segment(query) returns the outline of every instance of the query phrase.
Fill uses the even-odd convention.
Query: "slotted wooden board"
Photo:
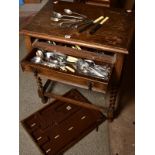
[[[44,154],[53,155],[57,155],[61,154],[81,139],[94,129],[100,125],[106,119],[104,115],[103,115],[99,112],[81,107],[72,104],[64,103],[60,102],[62,101],[55,100],[55,101],[51,103],[42,109],[36,112],[24,120],[22,122],[24,126],[27,131],[31,136],[34,141],[38,146]],[[75,89],[72,89],[67,93],[63,96],[70,98],[81,101],[86,102],[91,104],[82,94]]]

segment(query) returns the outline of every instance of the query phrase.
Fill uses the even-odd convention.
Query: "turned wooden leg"
[[[42,79],[39,77],[37,72],[34,72],[34,75],[36,79],[38,88],[38,94],[41,99],[42,103],[47,103],[48,99],[48,98],[44,96],[44,91],[42,83]]]
[[[98,127],[97,125],[96,130],[98,133],[99,126]]]
[[[107,113],[107,117],[110,122],[113,121],[113,120],[115,116],[116,103],[118,95],[118,87],[117,86],[113,86],[110,88],[109,95],[108,101],[109,99],[108,103],[109,101],[109,105]]]
[[[116,56],[116,61],[114,67],[113,73],[112,84],[111,82],[110,87],[108,93],[106,102],[110,104],[109,105],[107,113],[107,117],[109,121],[112,121],[114,119],[115,115],[116,108],[118,103],[119,97],[119,87],[120,85],[122,72],[124,60],[124,54],[117,53]]]

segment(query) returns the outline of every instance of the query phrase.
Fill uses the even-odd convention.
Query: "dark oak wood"
[[[130,47],[132,40],[134,32],[134,13],[128,13],[124,10],[81,4],[77,3],[61,2],[56,3],[58,4],[54,4],[50,0],[24,29],[22,29],[20,33],[25,35],[26,47],[30,53],[23,59],[21,63],[23,71],[37,72],[37,73],[41,78],[43,76],[55,82],[59,82],[72,85],[90,90],[96,91],[104,93],[109,97],[106,101],[108,105],[106,110],[108,119],[111,120],[114,118],[114,114],[116,105],[116,101],[118,97],[118,93],[121,80],[123,66],[125,57],[129,52]],[[83,75],[75,73],[65,72],[58,70],[52,69],[48,67],[30,62],[30,60],[35,53],[36,48],[40,48],[49,51],[53,51],[62,53],[73,56],[79,58],[84,58],[92,60],[101,65],[106,63],[111,65],[111,73],[109,76],[109,80],[106,81],[101,79]],[[80,13],[85,14],[91,19],[95,19],[101,15],[108,16],[109,20],[93,35],[90,35],[88,31],[81,33],[74,29],[65,29],[51,25],[50,17],[51,17],[52,10],[63,13],[63,8],[67,8]],[[42,99],[45,97],[53,97],[58,99],[67,101],[71,103],[74,100],[70,99],[65,99],[65,98],[55,94],[51,94],[45,90],[48,86],[50,82],[48,80],[44,87],[43,87],[41,83],[41,79],[37,79],[39,91],[39,94]],[[103,111],[103,108],[92,105],[87,107],[88,106],[78,101],[73,102],[78,105],[97,110]],[[58,42],[58,46],[52,46],[47,43],[46,44],[47,40]],[[81,46],[82,50],[71,49],[71,45],[77,45]],[[65,38],[65,35],[70,35],[72,38]],[[34,42],[31,40],[35,40]]]
[[[110,7],[110,0],[85,0],[85,4],[93,5],[97,6]]]
[[[30,116],[22,121],[22,123],[34,141],[44,154],[53,155],[61,155],[68,149],[80,140],[89,133],[96,128],[98,128],[99,125],[106,120],[106,117],[100,113],[100,112],[81,107],[82,106],[72,105],[67,102],[56,100],[55,101],[46,106],[38,111],[34,113]],[[79,101],[92,105],[91,104],[82,94],[81,94],[76,90],[74,89],[63,95],[63,97],[77,99],[78,97]],[[70,109],[67,108],[69,107]]]
[[[41,3],[42,0],[24,0],[24,3]]]
[[[113,70],[114,74],[114,80],[117,84],[121,78],[123,65],[124,63],[124,55],[122,54],[117,53],[116,56],[116,61],[114,67],[114,72]]]
[[[31,37],[29,35],[25,35],[25,43],[27,51],[28,52],[30,52],[32,50],[32,46]]]
[[[71,48],[63,46],[55,45],[57,46],[51,46],[47,43],[43,42],[37,42],[33,44],[34,49],[35,48],[38,48],[49,51],[57,51],[64,54],[72,56],[79,58],[90,59],[94,61],[109,63],[110,64],[114,64],[116,60],[116,57],[114,56],[103,55],[103,53],[100,54],[100,53],[91,52],[87,50],[78,50]]]
[[[112,9],[100,7],[76,3],[59,2],[58,4],[54,4],[52,8],[52,1],[49,1],[42,9],[33,19],[31,23],[24,28],[21,32],[23,34],[32,36],[36,38],[40,38],[57,41],[64,42],[71,44],[75,44],[88,47],[109,51],[127,54],[128,52],[128,45],[130,44],[129,39],[130,41],[130,34],[134,31],[133,27],[134,21],[133,15],[131,13],[129,14],[124,11],[116,9]],[[109,19],[100,30],[96,32],[93,36],[88,33],[87,31],[83,33],[79,34],[76,30],[68,28],[62,29],[61,29],[52,25],[51,24],[52,21],[50,20],[52,9],[53,9],[58,12],[62,13],[64,8],[68,8],[74,11],[85,14],[91,19],[95,19],[100,16],[102,15],[109,16]],[[71,35],[70,39],[65,38],[65,35]]]
[[[42,101],[42,103],[47,103],[48,99],[44,94],[44,88],[42,83],[42,79],[39,77],[37,71],[34,71],[34,76],[36,80],[38,88],[38,94]]]
[[[119,90],[119,86],[115,85],[111,85],[109,89],[109,93],[108,91],[106,98],[106,102],[110,103],[109,104],[109,108],[108,106],[107,110],[108,108],[107,113],[107,117],[110,122],[114,120],[113,119],[115,118],[115,112],[117,107],[116,106],[116,102],[119,98],[118,99],[119,95],[118,97]]]
[[[51,97],[58,100],[69,103],[79,106],[89,109],[95,110],[100,112],[105,113],[107,110],[108,109],[102,106],[97,106],[93,104],[87,104],[87,103],[76,100],[69,98],[63,97],[63,96],[52,93],[44,93],[44,97],[45,96],[49,98]]]
[[[124,0],[126,1],[122,0],[123,5],[124,9],[125,9],[130,12],[132,12],[134,10],[135,0]]]
[[[78,2],[87,4],[97,6],[107,7],[111,7],[120,8],[121,6],[121,1],[119,0],[76,0],[74,1],[78,1]]]
[[[35,54],[36,50],[35,49],[27,55],[21,62],[21,64],[23,71],[37,72],[40,76],[41,75],[45,76],[54,81],[58,81],[59,82],[68,84],[76,86],[79,86],[84,88],[89,89],[89,86],[90,82],[93,84],[92,89],[93,90],[104,93],[106,92],[108,85],[108,83],[109,81],[107,81],[97,78],[92,77],[79,74],[76,73],[76,74],[68,72],[65,72],[58,70],[53,69],[43,65],[37,64],[30,62],[30,60]],[[109,79],[110,80],[110,76]]]

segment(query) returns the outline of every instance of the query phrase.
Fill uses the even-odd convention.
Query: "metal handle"
[[[62,17],[66,17],[78,19],[83,19],[83,17],[72,16],[70,15],[62,15]]]

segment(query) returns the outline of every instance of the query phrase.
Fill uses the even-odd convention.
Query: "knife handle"
[[[89,33],[92,35],[93,34],[106,22],[109,18],[110,17],[105,17],[102,21],[93,28],[92,29]]]
[[[86,20],[77,25],[77,28],[79,28],[85,25],[86,24],[92,23],[92,20]]]
[[[103,25],[99,24],[97,25],[93,28],[91,30],[89,33],[92,35]]]
[[[90,23],[80,29],[79,28],[79,33],[80,33],[86,30],[90,27],[104,18],[104,16],[101,16],[99,17]]]
[[[86,30],[94,24],[92,21],[91,23],[90,23],[86,25],[80,29],[79,30],[78,32],[81,33]]]

